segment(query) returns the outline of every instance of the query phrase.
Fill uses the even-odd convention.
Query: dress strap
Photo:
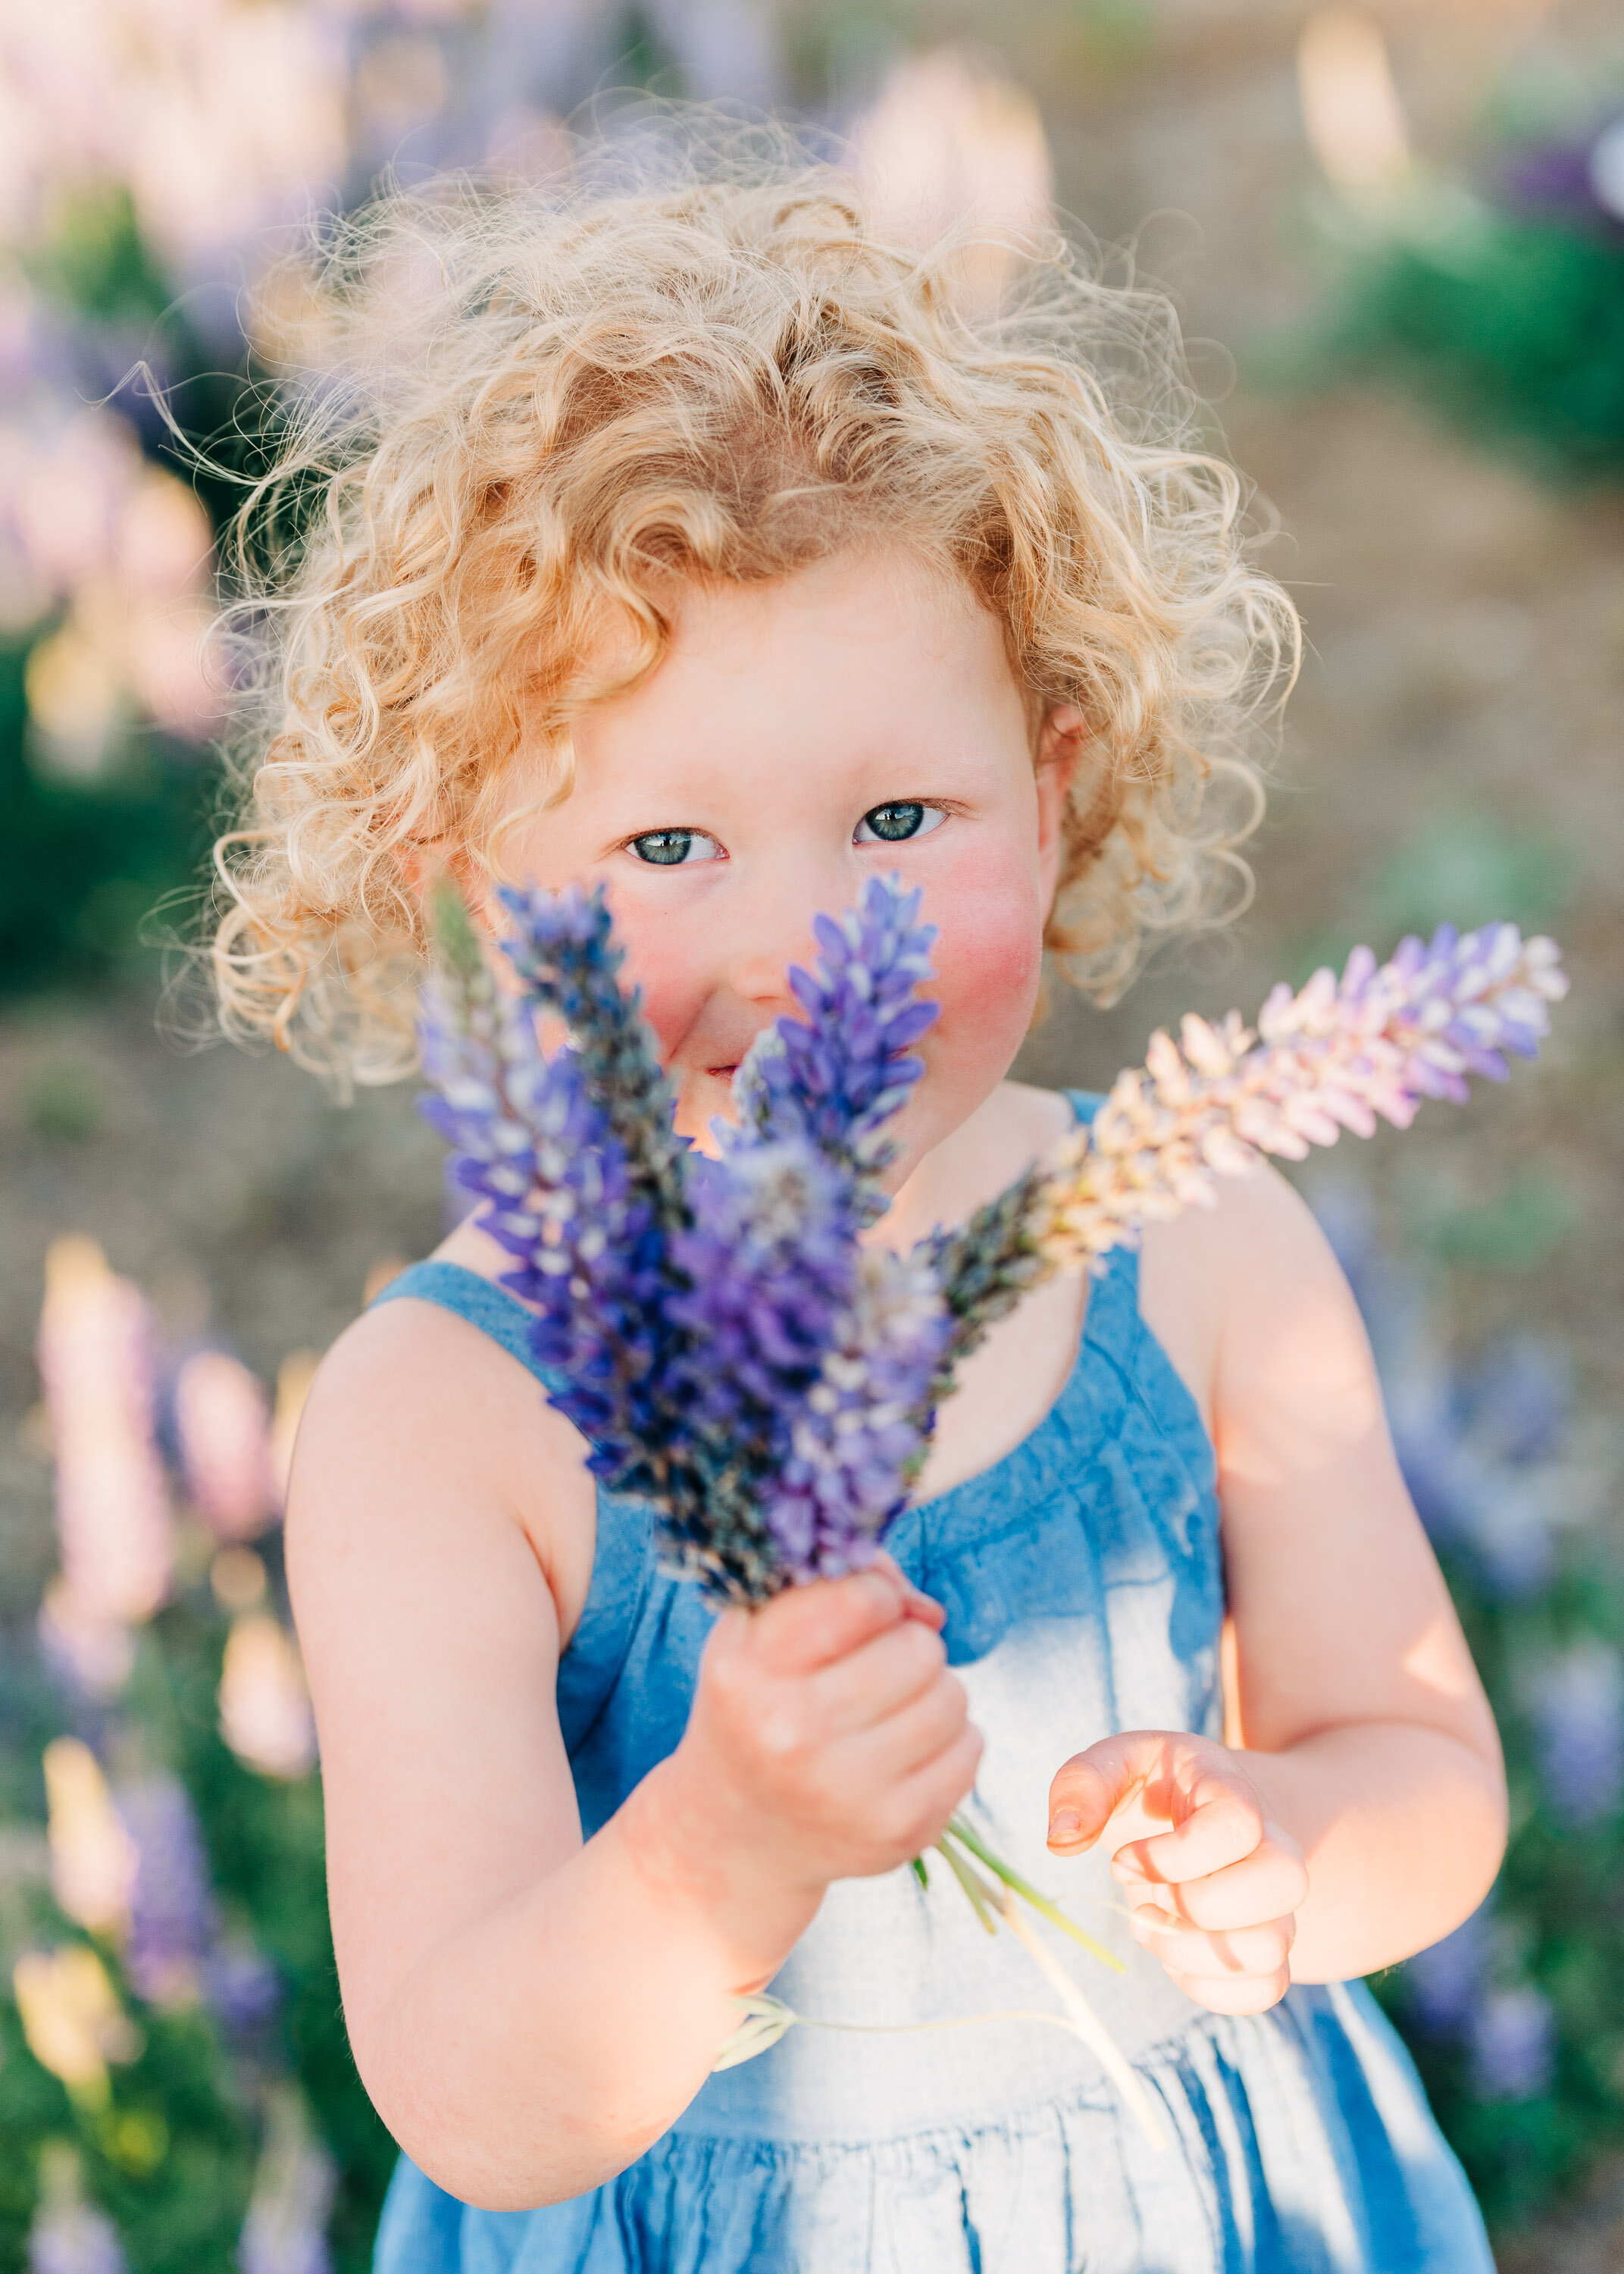
[[[556,1372],[536,1359],[532,1347],[533,1314],[512,1294],[466,1266],[431,1258],[410,1265],[387,1284],[373,1299],[373,1306],[394,1299],[414,1299],[431,1302],[458,1315],[494,1340],[551,1391],[558,1382]]]

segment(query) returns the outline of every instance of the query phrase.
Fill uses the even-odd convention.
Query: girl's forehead
[[[654,732],[749,730],[769,718],[781,727],[797,705],[801,718],[852,726],[914,713],[943,714],[1004,707],[1019,700],[1002,627],[963,580],[894,547],[833,557],[774,583],[687,584],[673,593],[668,610],[673,634],[659,663],[640,683],[588,709],[577,727],[578,740],[607,747]]]
[[[756,583],[691,582],[678,588],[673,615],[673,653],[705,656],[721,664],[747,662],[791,643],[829,644],[844,649],[912,644],[927,655],[940,655],[979,621],[993,623],[964,578],[900,546],[876,543],[816,561],[786,577]]]

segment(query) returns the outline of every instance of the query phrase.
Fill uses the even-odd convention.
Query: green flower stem
[[[944,1842],[950,1839],[957,1841],[1007,1886],[1101,1963],[1120,1975],[1127,1971],[1124,1962],[1071,1920],[1059,1909],[991,1851],[960,1816],[951,1819],[939,1848],[951,1863],[953,1859]]]
[[[951,1847],[944,1841],[937,1843],[937,1850],[944,1858],[971,1903],[978,1920],[989,1935],[996,1934],[996,1922],[988,1901],[989,1892],[976,1874],[970,1870]]]

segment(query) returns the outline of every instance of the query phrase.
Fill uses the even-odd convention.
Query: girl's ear
[[[1038,802],[1040,883],[1045,923],[1053,907],[1064,843],[1064,823],[1067,797],[1090,734],[1086,717],[1077,706],[1063,703],[1047,711],[1039,734],[1035,762],[1035,775]]]

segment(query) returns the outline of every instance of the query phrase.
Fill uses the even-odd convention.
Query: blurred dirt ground
[[[1110,71],[1075,57],[1040,78],[1066,202],[1104,240],[1146,228],[1142,258],[1181,293],[1191,333],[1235,353],[1243,376],[1219,411],[1232,452],[1281,518],[1271,559],[1303,607],[1309,644],[1256,861],[1256,903],[1229,931],[1166,955],[1110,1013],[1061,998],[1022,1061],[1032,1079],[1099,1085],[1140,1055],[1148,1028],[1185,1008],[1253,1010],[1274,975],[1304,976],[1316,950],[1366,937],[1380,951],[1410,923],[1500,912],[1557,930],[1575,979],[1547,1058],[1470,1109],[1430,1108],[1410,1136],[1341,1148],[1372,1183],[1395,1237],[1427,1242],[1445,1259],[1456,1327],[1469,1339],[1527,1321],[1569,1352],[1593,1435],[1624,1409],[1624,1233],[1615,1195],[1624,1126],[1624,933],[1616,876],[1624,850],[1619,756],[1624,674],[1624,501],[1554,492],[1450,433],[1425,410],[1370,389],[1306,400],[1265,394],[1245,376],[1255,343],[1301,318],[1313,290],[1309,241],[1296,222],[1310,177],[1291,75],[1298,10],[1186,7],[1161,60]],[[402,1088],[341,1109],[287,1064],[215,1049],[183,1057],[157,1039],[151,999],[136,990],[108,1002],[39,1003],[0,1020],[0,1617],[25,1621],[53,1559],[31,1350],[45,1245],[59,1231],[85,1230],[155,1297],[177,1338],[212,1328],[267,1377],[288,1349],[327,1344],[357,1310],[366,1274],[382,1259],[421,1254],[440,1237],[440,1151]],[[1397,42],[1401,85],[1440,159],[1465,143],[1507,15],[1418,10],[1413,41]],[[1507,2251],[1505,2268],[1590,2274],[1624,2264],[1624,2195],[1610,2182],[1590,2210]],[[1620,1532],[1603,1462],[1590,1519]],[[1197,364],[1210,385],[1222,358],[1200,350]]]

